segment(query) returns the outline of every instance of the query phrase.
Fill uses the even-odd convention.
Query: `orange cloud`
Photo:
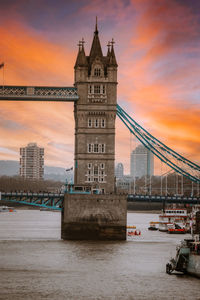
[[[9,22],[6,26],[0,27],[0,31],[1,39],[0,43],[1,51],[1,58],[5,63],[5,80],[6,84],[10,84],[21,85],[25,84],[34,85],[71,85],[73,81],[73,67],[75,59],[75,53],[63,46],[57,45],[53,42],[49,42],[45,37],[40,34],[37,34],[29,29],[27,29],[18,23]]]
[[[135,25],[130,42],[129,52],[122,53],[120,59],[126,62],[120,67],[122,68],[119,89],[119,99],[122,99],[125,106],[127,106],[130,113],[136,120],[160,140],[191,159],[196,161],[200,160],[199,150],[200,106],[199,100],[195,100],[195,94],[199,95],[200,91],[198,80],[200,73],[199,55],[198,50],[200,45],[197,37],[198,29],[197,18],[188,7],[176,2],[147,0],[149,1],[139,1],[133,0],[132,3],[137,8],[137,17],[138,21]],[[126,133],[126,140],[128,144],[128,135]]]

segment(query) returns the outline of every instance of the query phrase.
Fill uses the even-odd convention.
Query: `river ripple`
[[[179,235],[170,235],[159,232],[151,232],[147,230],[149,222],[158,220],[158,214],[128,213],[128,224],[137,226],[141,231],[142,235],[131,238],[124,242],[65,241],[60,240],[60,213],[43,211],[27,210],[19,210],[15,213],[0,213],[0,299],[6,300],[41,299],[109,299],[132,299],[136,300],[145,299],[200,299],[200,280],[186,275],[166,275],[164,266],[171,256],[175,255],[176,244],[184,237]]]

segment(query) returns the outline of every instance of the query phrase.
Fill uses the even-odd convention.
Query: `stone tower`
[[[102,194],[114,193],[114,170],[115,148],[115,124],[117,96],[117,64],[113,46],[114,42],[108,43],[108,49],[106,57],[103,55],[100,42],[96,22],[96,26],[89,56],[85,55],[83,39],[79,44],[79,49],[75,65],[75,86],[78,90],[79,100],[74,104],[75,127],[75,176],[74,181],[75,185],[87,185],[92,187],[92,189],[99,189]]]
[[[78,92],[79,98],[74,106],[75,126],[75,167],[74,190],[66,193],[64,198],[61,221],[61,235],[62,239],[77,240],[83,239],[102,240],[126,240],[126,226],[127,204],[126,196],[114,193],[114,170],[115,148],[115,126],[117,95],[117,64],[114,51],[113,42],[109,43],[107,55],[103,56],[97,28],[97,23],[89,56],[85,55],[83,39],[79,44],[79,50],[75,65],[75,86]],[[91,193],[79,192],[91,189]],[[98,189],[98,193],[94,192]]]

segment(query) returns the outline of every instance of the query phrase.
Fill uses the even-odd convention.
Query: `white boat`
[[[0,212],[10,212],[17,211],[12,207],[4,206],[0,206]]]
[[[159,231],[169,232],[168,231],[168,230],[171,225],[172,224],[176,225],[181,228],[185,228],[185,232],[189,232],[190,228],[190,223],[189,216],[187,212],[187,209],[181,208],[169,208],[165,210],[164,210],[160,216],[159,214]]]

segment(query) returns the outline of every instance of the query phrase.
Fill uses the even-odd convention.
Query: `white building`
[[[118,163],[115,169],[115,175],[116,179],[123,179],[124,175],[124,167],[122,163]]]
[[[26,147],[22,148],[20,148],[20,176],[27,179],[34,179],[39,180],[43,179],[44,173],[44,148],[39,148],[36,143],[29,143]]]
[[[146,147],[141,144],[140,144],[132,151],[130,161],[130,172],[132,177],[135,178],[140,178],[144,176],[150,176],[154,175],[154,156]]]

